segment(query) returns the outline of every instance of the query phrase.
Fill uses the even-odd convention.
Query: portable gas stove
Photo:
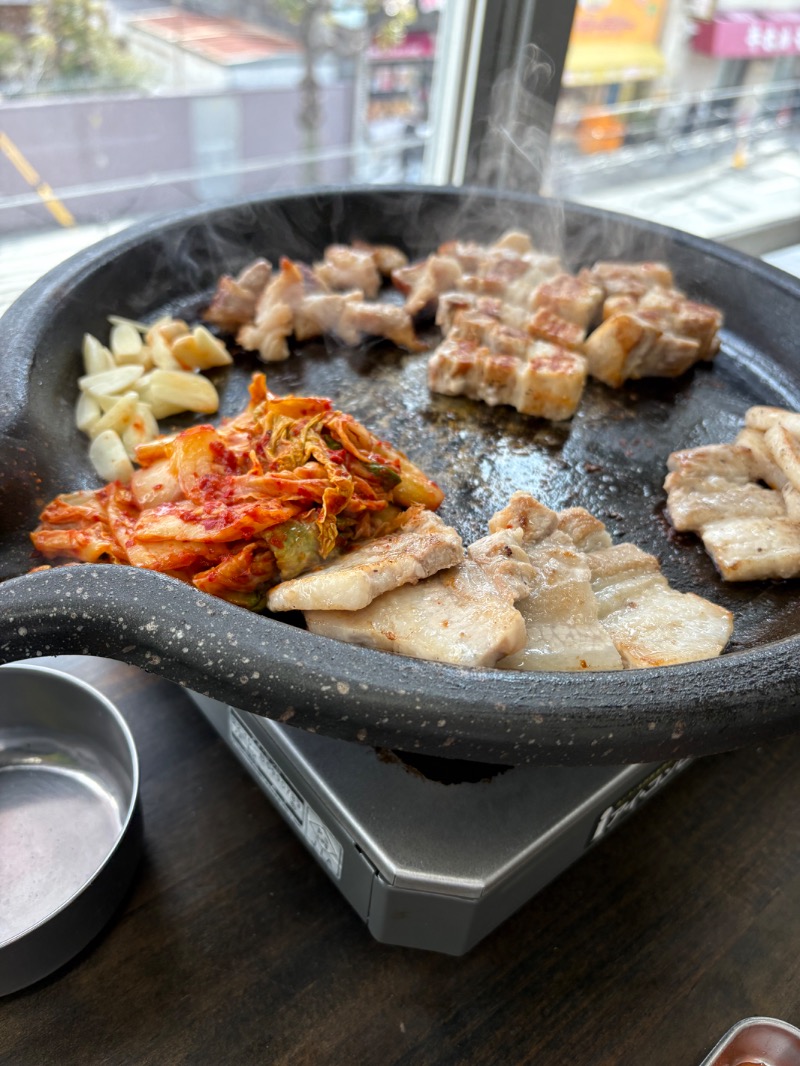
[[[192,693],[196,703],[364,921],[372,934],[380,942],[459,955],[470,949],[680,771],[692,760],[610,767],[504,767],[378,751],[367,746],[302,731]]]

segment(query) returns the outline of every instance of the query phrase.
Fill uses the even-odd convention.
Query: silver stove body
[[[484,780],[447,783],[422,776],[398,758],[386,758],[367,746],[302,731],[192,693],[193,699],[328,874],[379,942],[459,955],[468,951],[689,763],[688,759],[659,764],[606,767],[535,767],[491,768]]]

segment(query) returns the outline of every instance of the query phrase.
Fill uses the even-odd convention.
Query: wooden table
[[[118,704],[133,729],[141,760],[146,855],[129,897],[112,925],[77,960],[41,984],[0,1001],[0,1063],[16,1066],[59,1064],[347,1064],[484,1064],[696,1066],[734,1021],[762,1013],[800,1025],[800,737],[698,762],[466,956],[455,958],[379,945],[181,690],[126,665],[90,658],[68,658],[61,665],[93,683]]]

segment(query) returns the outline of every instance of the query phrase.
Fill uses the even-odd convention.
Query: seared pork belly
[[[409,314],[416,315],[436,306],[441,294],[457,288],[462,278],[462,271],[458,262],[452,256],[432,255],[428,259],[412,268],[407,268],[407,274],[396,270],[392,275],[393,281],[399,288],[407,280],[408,284],[406,300],[404,305]]]
[[[433,309],[443,293],[449,291],[467,292],[475,296],[497,297],[508,303],[528,309],[533,289],[562,269],[557,257],[534,250],[528,235],[511,231],[489,246],[474,241],[452,240],[440,245],[437,253],[418,263],[393,271],[391,280],[407,297],[406,307],[413,314]]]
[[[600,314],[606,290],[586,276],[574,276],[564,273],[560,273],[541,283],[533,292],[530,303],[532,309],[544,309],[577,326],[585,332],[594,324]]]
[[[663,331],[656,325],[634,312],[619,312],[608,318],[590,334],[584,346],[590,374],[597,379],[613,387],[619,387],[627,380],[635,380],[647,377],[678,377],[702,357],[700,342],[690,338]]]
[[[288,338],[293,332],[295,307],[305,295],[307,278],[300,265],[284,257],[280,262],[280,271],[269,282],[258,298],[253,321],[241,326],[237,334],[237,342],[246,350],[256,351],[264,362],[282,361],[289,357]]]
[[[380,274],[385,277],[390,277],[393,272],[402,268],[408,264],[408,257],[398,248],[391,245],[382,244],[378,245],[359,240],[354,240],[351,245],[355,250],[369,253]]]
[[[524,345],[525,337],[543,340],[582,352],[585,330],[544,307],[538,308],[532,312],[494,297],[476,296],[470,293],[447,292],[440,296],[436,317],[436,322],[446,335],[458,328],[461,335],[473,335],[496,350],[502,350],[497,338],[516,335]]]
[[[688,299],[681,291],[655,286],[646,292],[636,306],[636,314],[665,332],[696,341],[699,346],[698,359],[711,360],[720,348],[718,332],[722,325],[723,315],[714,307]]]
[[[354,300],[345,300],[339,321],[331,331],[347,344],[358,344],[367,336],[384,337],[400,347],[413,352],[425,350],[426,346],[416,335],[411,316],[404,307],[391,304]]]
[[[339,244],[332,244],[325,249],[323,261],[314,265],[313,269],[316,276],[328,290],[337,291],[359,289],[371,300],[377,295],[381,285],[381,276],[371,249],[360,248]]]
[[[597,604],[592,590],[590,571],[585,558],[570,544],[568,536],[557,532],[539,546],[529,548],[529,558],[536,574],[528,595],[516,605],[525,620],[527,637],[525,648],[499,661],[498,666],[505,669],[574,671],[587,670],[616,670],[622,668],[622,662],[613,641],[598,620]]]
[[[800,576],[800,521],[785,514],[780,517],[762,517],[759,513],[748,516],[713,522],[703,528],[702,537],[704,545],[723,578],[729,581],[751,581],[794,578]]]
[[[523,543],[524,534],[522,529],[512,529],[508,528],[496,531],[470,545],[467,551],[469,558],[478,563],[493,582],[497,590],[510,604],[528,596],[531,584],[536,579],[536,572]]]
[[[211,302],[204,314],[205,319],[231,333],[254,318],[257,300],[272,276],[272,266],[266,259],[258,259],[244,268],[235,279],[228,275],[221,277]]]
[[[579,404],[586,378],[586,361],[582,355],[546,342],[526,340],[519,355],[495,351],[473,339],[452,339],[448,337],[433,352],[428,365],[428,381],[431,391],[453,396],[462,395],[491,405],[510,405],[523,414],[559,421],[570,418]],[[510,344],[513,338],[505,333],[505,340]]]
[[[300,342],[328,334],[338,334],[342,328],[341,324],[346,305],[354,303],[363,303],[363,293],[357,290],[347,293],[335,293],[321,292],[304,295],[294,309],[293,330],[296,340]],[[354,344],[360,335],[354,330],[355,340],[350,341]]]
[[[668,495],[667,514],[674,527],[681,531],[698,531],[712,522],[758,514],[768,518],[786,515],[786,508],[781,492],[759,485],[762,469],[760,461],[751,449],[740,444],[706,446],[673,453],[668,458],[669,473],[664,484]]]
[[[732,633],[733,617],[730,612],[692,593],[682,593],[672,589],[662,574],[657,560],[632,544],[619,544],[587,555],[599,619],[613,641],[627,668],[639,668],[669,665],[715,657],[722,652]]]
[[[497,665],[515,669],[602,670],[662,665],[719,655],[729,638],[733,623],[730,613],[697,596],[674,591],[660,572],[658,561],[632,544],[613,545],[604,524],[582,508],[571,508],[556,514],[528,494],[515,492],[507,506],[490,520],[490,530],[519,530],[535,574],[528,596],[516,604],[526,621],[527,646]],[[660,637],[659,620],[663,616],[665,634]]]
[[[722,577],[730,582],[800,577],[800,414],[777,408],[753,407],[745,415],[745,426],[733,444],[709,445],[670,454],[664,486],[667,492],[667,514],[676,529],[698,533]]]
[[[421,509],[411,512],[402,526],[396,531],[363,544],[320,569],[278,584],[269,592],[268,605],[271,611],[305,610],[336,611],[358,611],[389,590],[407,583],[415,583],[442,569],[454,566],[464,558],[463,546],[459,534],[431,511]]]
[[[601,314],[605,318],[619,311],[630,310],[639,302],[648,290],[656,286],[668,289],[673,288],[673,275],[667,264],[651,261],[635,262],[597,261],[592,268],[580,271],[578,277],[586,280],[602,289],[605,297]]]
[[[527,639],[524,647],[498,663],[499,668],[522,670],[614,670],[622,668],[622,662],[610,637],[598,622],[597,607],[591,585],[590,571],[585,558],[577,549],[566,529],[579,528],[584,516],[594,522],[587,512],[570,511],[562,523],[562,517],[525,492],[515,492],[506,507],[491,517],[489,527],[494,536],[516,533],[528,556],[532,572],[524,575],[528,594],[519,599],[517,607],[525,620]]]
[[[468,558],[456,566],[439,572],[416,585],[404,585],[382,595],[361,611],[305,611],[305,621],[311,632],[372,648],[418,658],[469,667],[494,667],[498,660],[520,649],[525,644],[526,634],[523,618],[477,562]]]

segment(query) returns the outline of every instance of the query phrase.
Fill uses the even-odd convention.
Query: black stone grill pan
[[[800,282],[760,262],[696,237],[637,220],[528,196],[481,191],[377,187],[318,191],[191,211],[128,229],[59,265],[18,300],[0,322],[3,380],[0,414],[0,660],[10,661],[43,654],[82,653],[119,658],[237,707],[346,739],[429,754],[503,763],[620,763],[713,753],[792,732],[800,725],[798,654],[800,650],[800,585],[795,581],[733,585],[722,583],[696,537],[674,534],[664,516],[665,459],[671,450],[734,438],[747,407],[757,402],[800,408],[800,366],[796,357]],[[409,454],[447,493],[440,512],[469,541],[486,533],[486,521],[516,488],[528,490],[554,509],[583,504],[605,522],[615,539],[629,539],[657,556],[674,587],[706,596],[736,613],[734,637],[722,658],[672,667],[609,673],[522,673],[463,669],[376,652],[309,634],[297,618],[251,614],[162,575],[123,566],[74,565],[28,575],[34,562],[28,537],[42,505],[57,493],[98,484],[87,459],[87,440],[72,426],[83,332],[107,337],[109,313],[149,320],[166,311],[194,317],[203,308],[220,273],[236,271],[257,255],[314,260],[328,243],[356,238],[397,243],[413,257],[428,253],[450,236],[493,239],[512,224],[530,230],[540,245],[562,253],[570,269],[604,258],[661,258],[670,263],[681,288],[725,311],[722,351],[713,365],[698,367],[679,380],[630,383],[618,391],[590,382],[579,411],[569,424],[551,424],[469,401],[428,394],[425,357],[374,340],[355,348],[319,343],[301,345],[287,362],[266,368],[272,391],[323,394]],[[242,353],[234,368],[215,372],[224,416],[241,410],[257,359]]]

